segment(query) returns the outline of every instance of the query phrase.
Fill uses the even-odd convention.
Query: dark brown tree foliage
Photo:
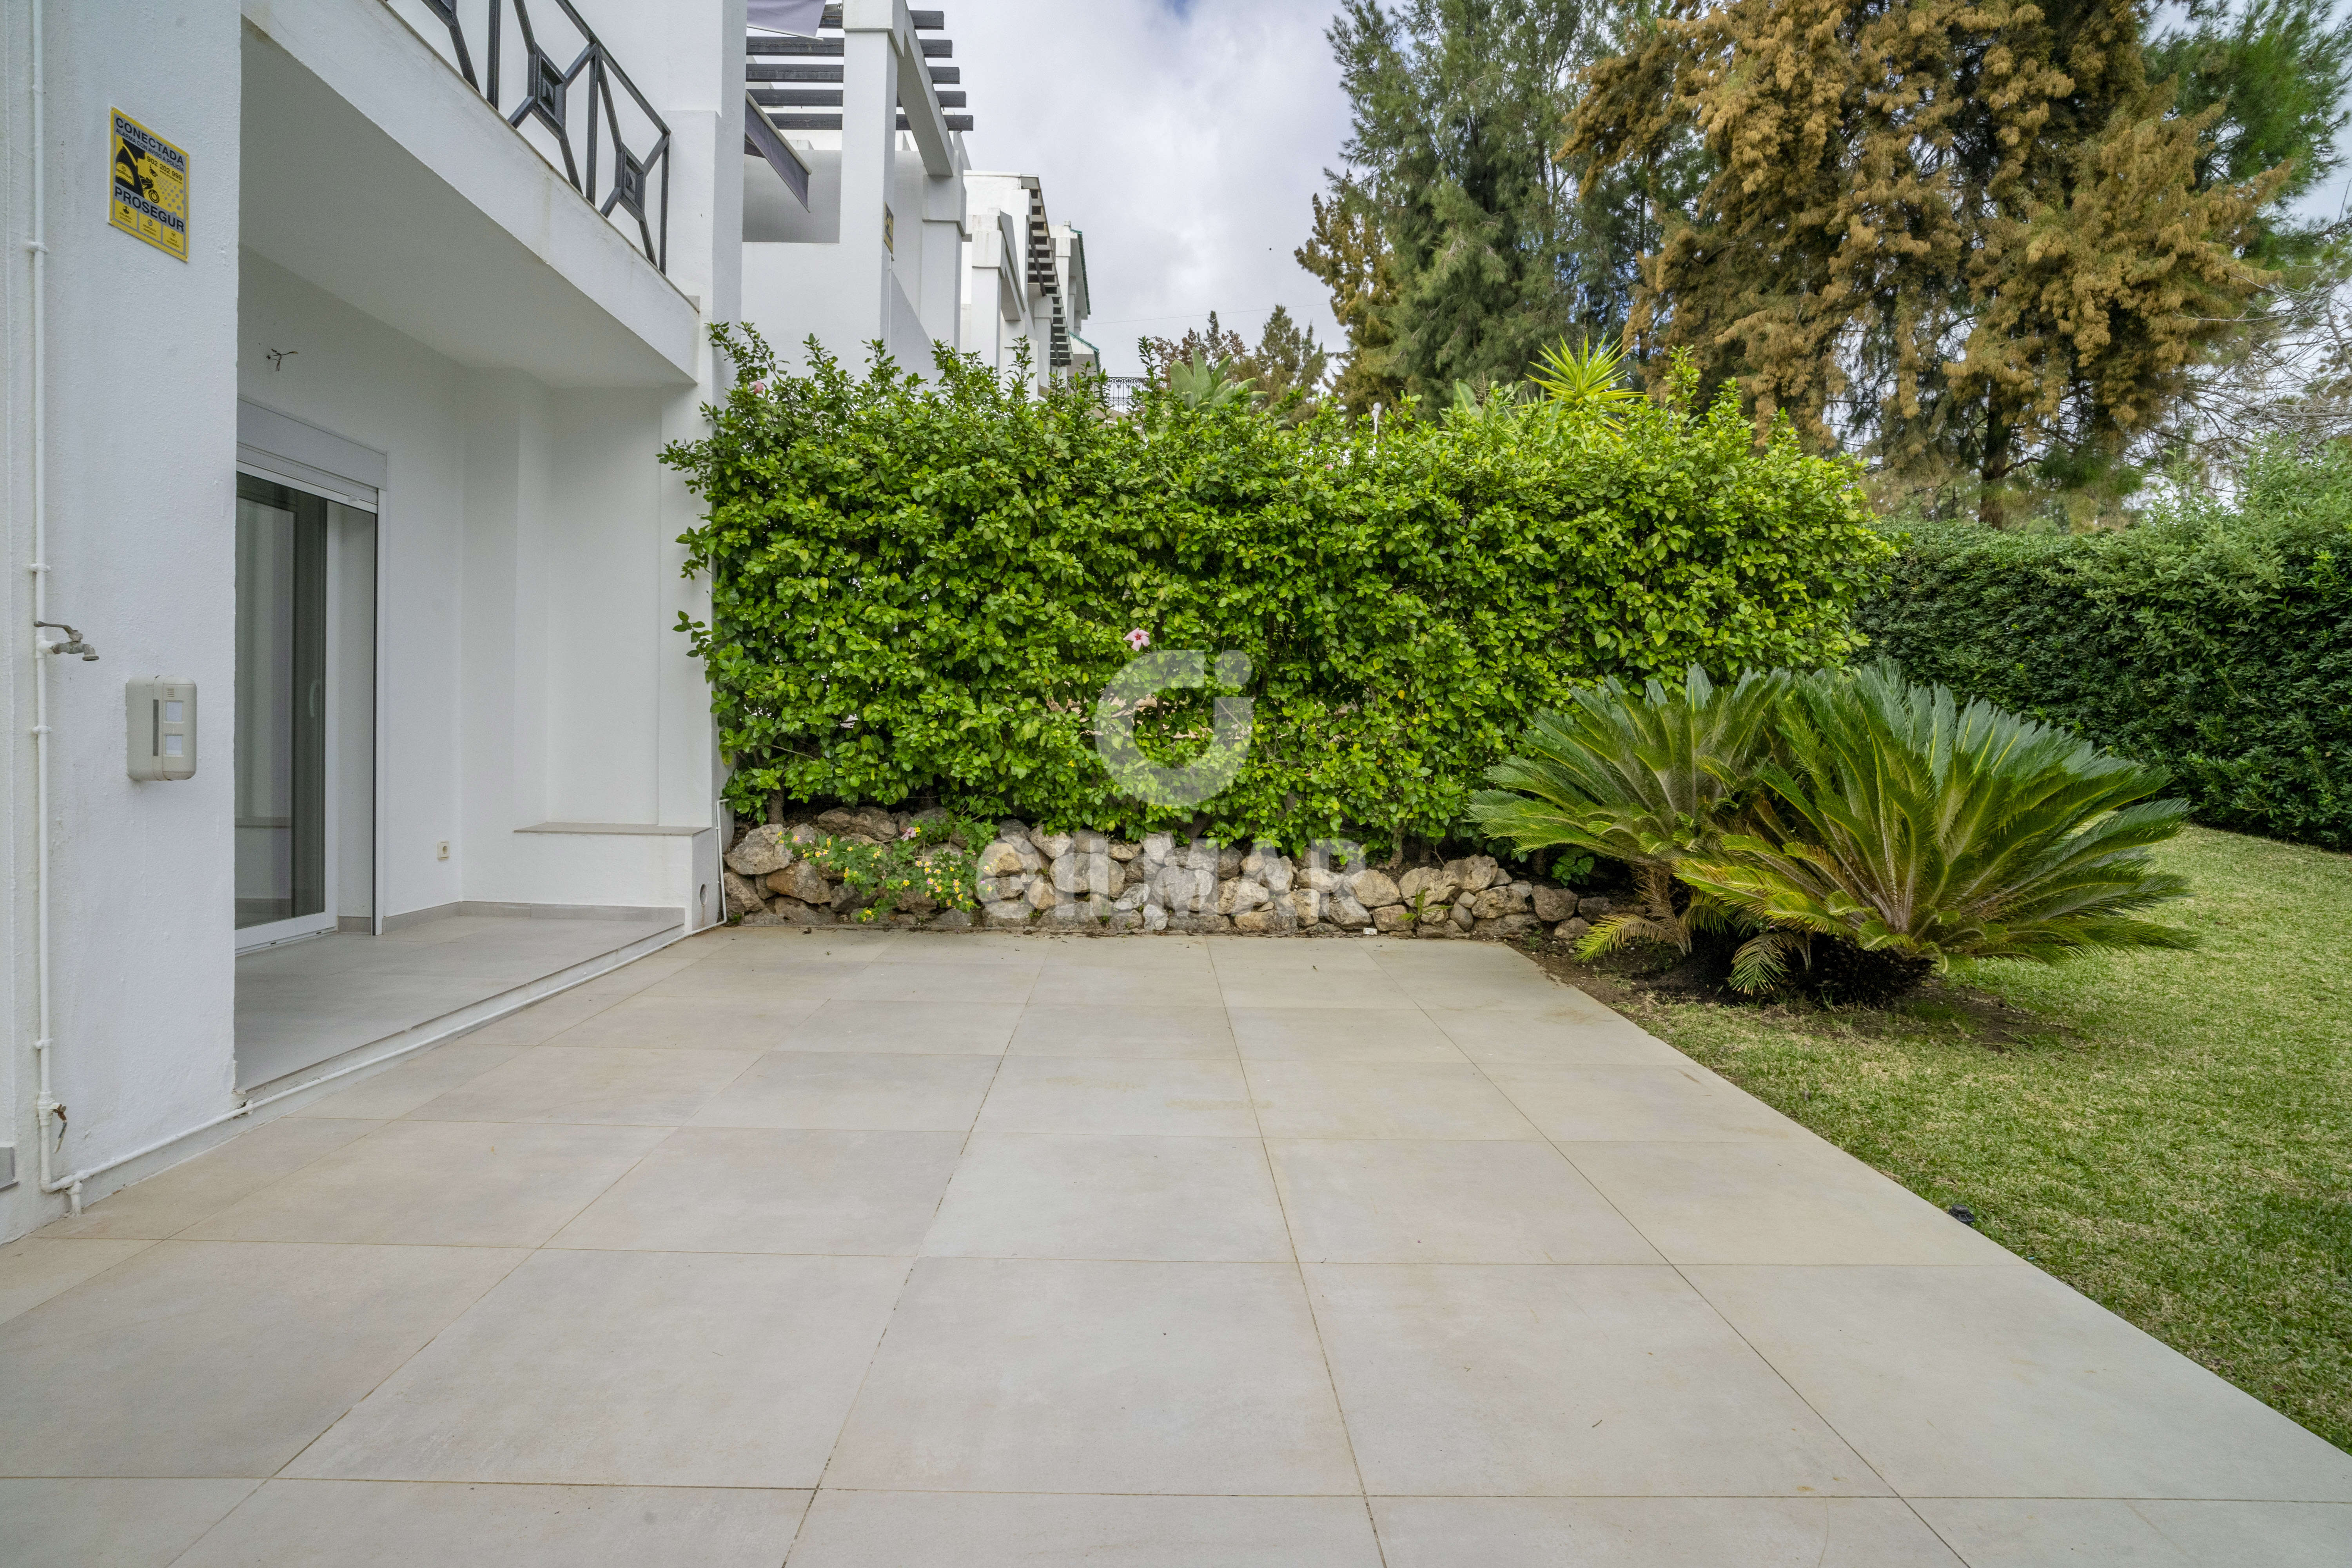
[[[2172,114],[2169,87],[2147,81],[2141,55],[2142,11],[2129,0],[1681,0],[1625,54],[1594,67],[1560,155],[1601,169],[1658,159],[1696,131],[1713,168],[1695,207],[1644,261],[1625,341],[1640,355],[1688,349],[1707,381],[1737,376],[1762,427],[1783,413],[1816,441],[1862,448],[1895,488],[1972,492],[1979,516],[1997,524],[2029,480],[2080,486],[2151,424],[2267,278],[2244,254],[2284,170],[2199,186],[2200,134],[2216,114]]]

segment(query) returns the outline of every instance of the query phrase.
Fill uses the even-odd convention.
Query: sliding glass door
[[[329,502],[320,496],[241,473],[236,493],[235,807],[236,816],[236,922],[240,948],[332,929],[337,921],[331,889],[328,627],[331,541]]]

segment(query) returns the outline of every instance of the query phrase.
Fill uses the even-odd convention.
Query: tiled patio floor
[[[572,967],[602,959],[678,930],[678,919],[565,919],[472,915],[433,921],[381,936],[334,932],[245,954],[236,959],[236,1081],[245,1088],[272,1083],[354,1049],[491,1001]]]
[[[2073,1563],[2326,1565],[2352,1563],[2352,1460],[1498,947],[1465,943],[740,932],[704,935],[366,1079],[0,1251],[0,1559],[11,1564],[692,1565],[1500,1568],[1908,1568]]]

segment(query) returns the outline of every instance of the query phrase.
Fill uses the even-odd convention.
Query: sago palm
[[[1836,937],[1927,972],[1960,956],[2050,961],[2090,947],[2188,945],[2189,934],[2140,918],[2141,910],[2183,891],[2186,883],[2148,865],[2147,847],[2176,834],[2189,809],[2185,802],[2150,799],[2169,781],[2167,772],[2104,752],[2073,734],[1978,702],[1961,708],[1947,688],[1908,684],[1890,662],[1849,674],[1822,673],[1793,683],[1774,755],[1756,763],[1758,789],[1742,822],[1675,867],[1686,884],[1778,930]],[[1749,944],[1734,981],[1751,990],[1773,983],[1789,950]]]
[[[1501,787],[1475,795],[1468,815],[1493,835],[1513,840],[1523,851],[1565,844],[1624,861],[1633,875],[1640,907],[1600,921],[1579,950],[1590,956],[1634,940],[1659,941],[1688,952],[1694,926],[1706,923],[1707,905],[1676,910],[1674,883],[1682,859],[1711,848],[1733,812],[1787,678],[1751,670],[1728,688],[1718,688],[1695,665],[1686,673],[1682,692],[1673,694],[1653,679],[1638,695],[1613,677],[1573,693],[1569,709],[1538,713],[1517,753],[1488,772],[1488,781]]]

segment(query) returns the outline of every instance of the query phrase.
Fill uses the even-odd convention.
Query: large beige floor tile
[[[1003,1055],[1024,1012],[1018,1005],[934,1002],[875,1002],[834,1000],[811,1012],[776,1043],[778,1047],[795,1051],[867,1051],[932,1055]]]
[[[0,1386],[9,1390],[8,1418],[0,1422],[0,1475],[267,1478],[488,1290],[523,1255],[497,1249],[167,1242],[148,1248],[103,1274],[0,1325]]]
[[[259,1482],[249,1479],[0,1479],[0,1554],[12,1568],[165,1568],[247,1496]]]
[[[1388,1568],[1962,1568],[1961,1563],[1903,1501],[1892,1499],[1664,1498],[1495,1499],[1375,1498],[1371,1503]]]
[[[972,1138],[922,1250],[929,1256],[1216,1261],[1283,1261],[1293,1256],[1262,1145],[1255,1139],[980,1132]]]
[[[1008,1048],[1013,1055],[1155,1058],[1191,1058],[1233,1060],[1235,1055],[1233,1032],[1222,1004],[1203,1007],[1032,1005],[1024,1010]]]
[[[111,1268],[152,1245],[151,1241],[91,1238],[56,1239],[47,1237],[26,1237],[0,1247],[0,1322],[12,1318]]]
[[[421,1052],[299,1107],[290,1116],[373,1120],[385,1120],[404,1116],[436,1098],[467,1082],[520,1054],[527,1047],[518,1044],[486,1044],[470,1036]]]
[[[563,1047],[770,1050],[782,1045],[792,1028],[825,1004],[817,997],[778,998],[641,994],[620,1002],[541,1043]]]
[[[1314,1061],[1250,1061],[1245,1070],[1264,1135],[1269,1138],[1349,1139],[1534,1140],[1541,1135],[1478,1068],[1467,1063],[1364,1063]]]
[[[1684,1066],[1688,1059],[1613,1011],[1590,1003],[1518,1011],[1463,1010],[1432,1006],[1426,1010],[1433,1022],[1470,1059],[1492,1068],[1611,1065]]]
[[[1003,939],[1023,952],[1034,952],[1043,947],[1045,972],[1087,968],[1166,973],[1212,973],[1214,970],[1205,938],[1160,934],[1127,936],[1108,940],[1076,936]]]
[[[1042,971],[1028,998],[1032,1005],[1129,1007],[1136,1010],[1213,1007],[1222,1004],[1216,972],[1204,957],[1186,964],[1153,965],[1072,964],[1049,962]]]
[[[1300,1260],[1335,1263],[1494,1263],[1656,1264],[1660,1256],[1550,1145],[1539,1142],[1322,1141],[1269,1140],[1267,1145]]]
[[[588,992],[581,986],[521,1009],[459,1037],[469,1046],[535,1046],[613,1005],[633,993]]]
[[[1232,935],[1199,939],[1223,975],[1252,971],[1340,973],[1369,976],[1384,973],[1364,939],[1278,940]]]
[[[932,966],[1001,966],[1019,969],[1033,968],[1044,963],[1053,945],[1033,937],[1003,932],[970,932],[961,933],[907,931],[878,946],[872,955],[876,963]]]
[[[964,1137],[961,1132],[882,1132],[689,1127],[673,1134],[555,1237],[553,1247],[604,1249],[877,1255],[911,1255],[917,1251],[956,1165]]]
[[[1355,943],[1357,952],[1390,974],[1419,980],[1442,980],[1463,985],[1490,985],[1508,984],[1532,978],[1554,984],[1528,957],[1504,944],[1482,942],[1376,937]]]
[[[158,1238],[169,1237],[381,1126],[373,1120],[320,1120],[285,1117],[246,1129],[215,1148],[128,1187],[89,1207],[81,1216],[58,1219],[37,1233],[46,1237]]]
[[[757,1052],[729,1050],[591,1048],[549,1045],[535,1047],[418,1108],[410,1117],[424,1121],[675,1125],[685,1122],[761,1058]]]
[[[827,1490],[820,1494],[803,1524],[793,1568],[1379,1568],[1381,1559],[1362,1501],[1352,1498],[1061,1496]]]
[[[2073,1500],[1926,1499],[1914,1505],[1975,1568],[2339,1568],[2352,1559],[2352,1505],[2231,1502],[2178,1502]]]
[[[1668,1259],[1678,1264],[2019,1264],[2022,1260],[1842,1151],[1810,1142],[1784,1140],[1749,1142],[1567,1143],[1560,1147],[1570,1161]]]
[[[898,1259],[541,1250],[354,1408],[287,1471],[297,1478],[764,1488],[814,1486],[899,1288],[906,1265]]]
[[[2194,1563],[2231,1566],[2259,1562],[2270,1568],[2339,1568],[2352,1561],[2352,1505],[2335,1503],[2278,1503],[2140,1500],[2129,1505]],[[1945,1505],[1927,1504],[1922,1511]]]
[[[1230,1010],[1234,1040],[1241,1056],[1247,1060],[1373,1062],[1462,1062],[1467,1058],[1420,1009],[1236,1007]]]
[[[1354,1493],[1357,1484],[1299,1279],[1291,1265],[924,1259],[918,1263],[825,1477],[827,1487],[935,1490],[1295,1495]]]
[[[1042,957],[1037,963],[1007,963],[968,964],[876,963],[843,984],[836,994],[841,999],[885,1002],[923,1002],[967,1005],[1024,1005],[1029,998]]]
[[[1429,942],[1427,958],[1410,964],[1384,956],[1381,967],[1416,1004],[1433,1009],[1546,1013],[1581,994],[1556,982],[1523,956],[1492,944],[1474,942]],[[1508,956],[1511,967],[1496,971],[1465,973],[1461,958],[1440,957],[1441,952],[1463,952],[1465,956],[1496,952]]]
[[[381,1128],[183,1232],[194,1239],[506,1247],[537,1247],[576,1215],[667,1135],[661,1128],[400,1121]]]
[[[1797,1124],[1693,1064],[1680,1066],[1558,1067],[1549,1068],[1496,1067],[1487,1069],[1494,1081],[1549,1137],[1559,1142],[1674,1141],[1722,1142],[1786,1138],[1819,1142]]]
[[[1903,1494],[1911,1497],[2229,1498],[2352,1501],[2352,1458],[2033,1268],[1692,1268],[1685,1272],[1734,1327]]]
[[[276,1480],[262,1488],[178,1563],[178,1568],[643,1568],[655,1563],[701,1568],[775,1568],[789,1549],[810,1493],[802,1489],[462,1485],[357,1481]]]
[[[729,1003],[748,1007],[782,1007],[822,1002],[842,994],[870,965],[835,960],[814,960],[782,967],[734,963],[716,959],[672,975],[637,994],[647,999],[676,999]]]
[[[998,1058],[969,1056],[936,1057],[878,1053],[778,1051],[761,1058],[725,1091],[708,1103],[695,1120],[696,1125],[884,1131],[962,1131],[971,1127],[1000,1065]]]
[[[1887,1489],[1671,1268],[1620,1267],[1311,1266],[1307,1270],[1321,1331],[1368,1492],[1464,1496],[1881,1495]]]
[[[1293,964],[1234,964],[1219,956],[1219,987],[1228,1007],[1307,1007],[1408,1009],[1416,1005],[1410,994],[1377,968],[1324,962]],[[1269,947],[1320,955],[1326,948],[1347,952],[1340,943],[1318,942],[1274,943]]]
[[[1007,1057],[979,1116],[978,1128],[990,1132],[1083,1132],[1157,1135],[1250,1137],[1257,1132],[1239,1064],[1229,1060]]]

